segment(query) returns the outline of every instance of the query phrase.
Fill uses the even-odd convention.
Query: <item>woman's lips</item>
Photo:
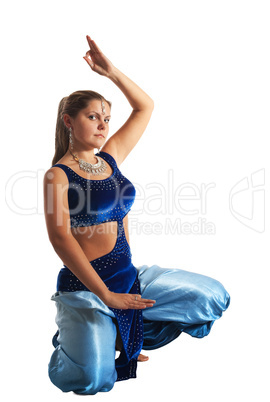
[[[95,136],[97,136],[103,138],[105,137],[101,134],[99,134]]]

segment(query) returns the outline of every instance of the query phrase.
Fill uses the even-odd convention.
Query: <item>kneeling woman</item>
[[[92,39],[86,37],[90,48],[85,59],[93,71],[109,78],[125,95],[133,110],[125,124],[107,141],[111,108],[111,103],[98,93],[91,91],[77,91],[60,101],[56,133],[56,151],[52,166],[45,175],[44,184],[45,216],[50,240],[56,252],[65,265],[58,274],[57,291],[52,298],[56,303],[58,330],[53,339],[54,350],[49,365],[49,375],[52,382],[64,392],[73,391],[78,394],[93,394],[111,390],[115,382],[136,377],[137,360],[147,360],[146,356],[140,355],[141,349],[154,349],[166,345],[184,332],[196,337],[202,337],[208,334],[214,321],[219,318],[229,305],[229,295],[220,282],[211,278],[181,270],[162,268],[156,265],[135,267],[132,263],[128,231],[128,214],[135,199],[135,188],[118,168],[139,140],[149,122],[153,109],[153,101],[148,95],[114,66],[99,49]],[[115,360],[117,348],[121,353]],[[100,150],[94,155],[94,149]]]

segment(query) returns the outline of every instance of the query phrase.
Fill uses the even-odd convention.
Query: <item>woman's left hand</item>
[[[87,34],[87,40],[90,48],[91,49],[86,52],[86,56],[83,57],[86,61],[93,71],[101,75],[108,76],[109,76],[112,71],[114,67],[110,60],[104,55],[93,40]]]

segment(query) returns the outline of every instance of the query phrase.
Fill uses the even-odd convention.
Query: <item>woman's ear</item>
[[[64,114],[63,119],[65,126],[69,129],[71,126],[71,119],[69,115],[68,114]]]

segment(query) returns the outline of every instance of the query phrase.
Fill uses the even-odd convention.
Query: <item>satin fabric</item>
[[[115,365],[115,345],[117,333],[116,324],[116,315],[96,295],[88,291],[63,292],[58,290],[51,299],[56,302],[57,310],[56,322],[59,329],[59,334],[54,340],[55,349],[49,364],[49,375],[52,382],[64,392],[72,391],[76,393],[93,395],[99,392],[106,392],[112,389],[117,378],[117,373]],[[178,269],[172,269],[162,268],[156,265],[150,266],[144,265],[137,268],[142,297],[156,300],[155,306],[142,311],[144,323],[143,344],[143,349],[155,349],[165,345],[177,338],[183,331],[193,336],[200,338],[208,335],[213,324],[229,306],[230,297],[221,283],[210,277]]]
[[[123,223],[123,221],[118,221],[118,229],[117,240],[113,249],[111,252],[90,262],[92,266],[108,288],[110,290],[116,293],[125,293],[140,294],[140,285],[137,277],[138,273],[132,262],[132,257],[129,244],[126,239]],[[136,377],[137,359],[140,353],[143,342],[143,319],[141,310],[120,310],[111,308],[115,315],[123,346],[120,356],[116,361],[116,369],[118,373],[117,381],[125,380]],[[61,291],[72,292],[80,290],[88,291],[88,288],[66,267],[59,271],[57,286],[57,291]]]
[[[70,225],[78,231],[82,227],[97,225],[110,221],[116,221],[118,226],[117,239],[114,248],[109,253],[89,262],[110,290],[117,293],[135,293],[140,294],[140,287],[137,278],[137,272],[132,263],[132,255],[125,234],[123,219],[129,211],[134,201],[136,191],[134,186],[120,171],[114,158],[108,153],[102,151],[96,154],[100,156],[112,167],[112,175],[102,180],[89,180],[80,176],[67,165],[59,164],[53,165],[62,169],[66,174],[69,182],[68,199],[70,218]],[[142,312],[137,310],[130,310],[126,311],[113,309],[116,319],[123,346],[121,353],[116,362],[116,367],[118,374],[117,380],[124,380],[136,377],[137,358],[141,350],[143,339],[142,333],[143,325]],[[71,291],[88,290],[84,284],[65,266],[58,274],[57,291]]]

